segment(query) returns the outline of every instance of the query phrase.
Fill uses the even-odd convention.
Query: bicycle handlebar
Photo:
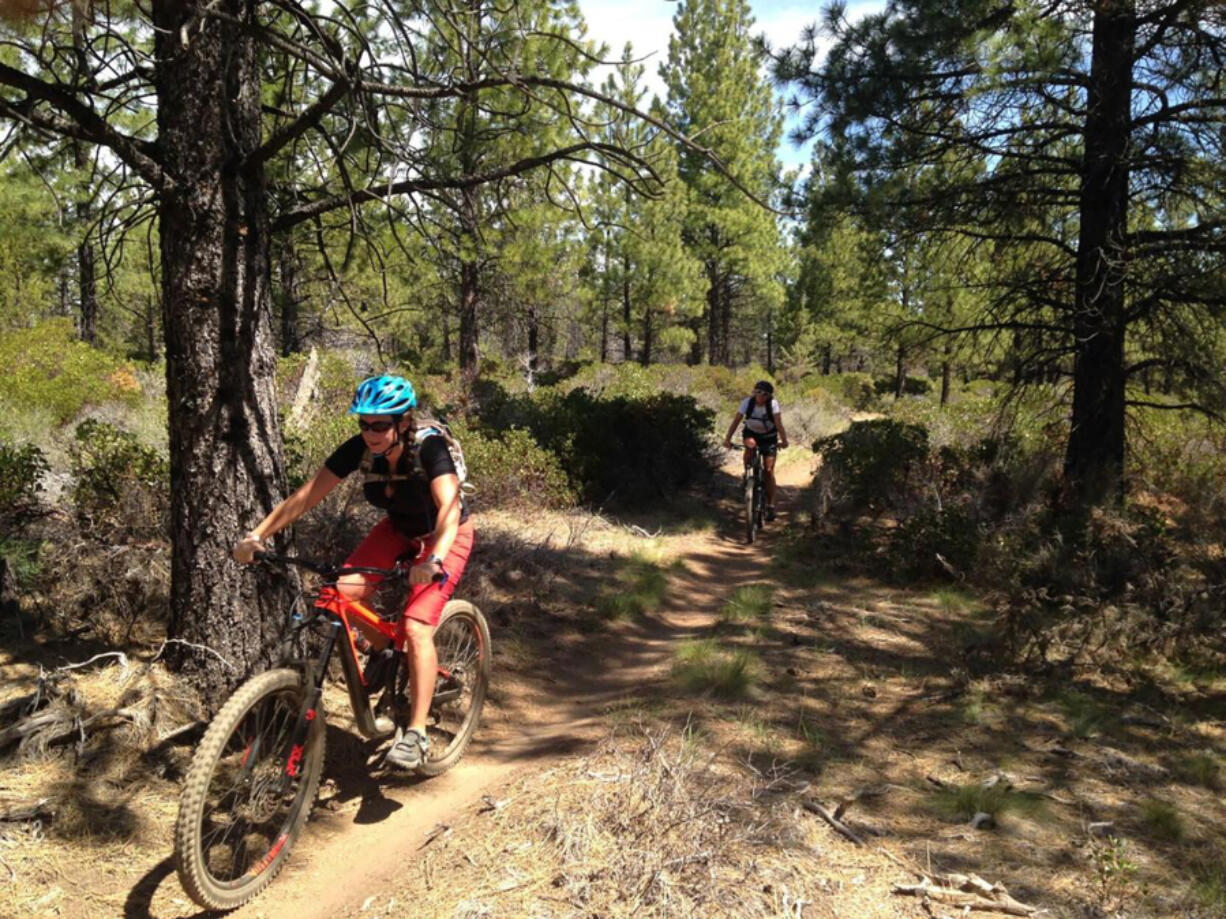
[[[367,574],[389,578],[406,579],[412,566],[398,565],[389,569],[366,566],[341,566],[327,565],[308,558],[281,555],[265,551],[259,551],[254,554],[255,560],[270,563],[293,565],[307,569],[330,580],[334,580],[347,573]],[[441,583],[447,580],[447,573],[441,572],[432,576],[432,583]]]

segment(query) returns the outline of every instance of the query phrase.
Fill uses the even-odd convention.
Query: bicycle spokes
[[[219,882],[236,882],[250,874],[258,874],[283,843],[285,821],[294,801],[297,776],[289,774],[292,736],[297,714],[297,698],[286,694],[268,697],[250,711],[231,736],[215,769],[206,794],[202,824],[201,844],[203,857],[210,875]]]

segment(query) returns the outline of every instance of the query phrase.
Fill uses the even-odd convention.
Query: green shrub
[[[916,396],[925,395],[933,391],[933,387],[931,381],[925,377],[919,377],[905,376],[903,387],[903,395]],[[873,383],[874,393],[879,396],[895,395],[898,380],[893,376],[876,378]]]
[[[841,374],[831,374],[820,378],[822,387],[833,393],[840,401],[857,411],[868,411],[877,405],[878,398],[872,377],[866,373],[843,373]]]
[[[900,495],[906,492],[928,457],[927,431],[919,425],[905,424],[888,419],[853,422],[846,431],[814,442],[813,448],[823,459],[822,475],[833,494],[840,495],[854,508],[878,511],[896,504]]]
[[[113,535],[118,531],[133,534],[165,536],[168,526],[169,502],[169,469],[166,460],[156,451],[141,444],[135,436],[112,425],[93,419],[88,419],[76,427],[70,458],[73,480],[72,495],[77,515],[83,526],[102,536]]]
[[[43,489],[42,478],[48,471],[48,464],[42,451],[32,444],[14,445],[0,443],[0,528],[7,533],[14,533],[45,512],[39,495]]]
[[[541,389],[532,394],[512,395],[501,387],[491,386],[482,394],[480,418],[482,430],[498,433],[517,428],[529,430],[536,442],[559,458],[576,492],[585,500],[602,503],[610,499],[623,507],[640,506],[687,486],[714,469],[709,440],[714,418],[712,411],[700,407],[692,397],[652,390],[647,396],[602,398],[578,387],[564,394],[554,389]]]
[[[891,534],[889,544],[891,557],[896,561],[899,573],[922,578],[946,570],[938,559],[938,555],[957,571],[965,573],[973,566],[979,550],[982,536],[971,508],[967,506],[949,506],[941,508],[924,507],[905,517]]]
[[[499,434],[469,428],[458,422],[452,429],[461,442],[475,492],[474,500],[482,506],[503,506],[508,505],[562,507],[574,504],[575,496],[559,458],[554,454],[538,445],[529,432],[521,428],[511,428]]]
[[[142,397],[141,387],[133,367],[77,339],[70,319],[56,318],[39,324],[32,328],[0,334],[0,365],[6,369],[0,377],[0,403],[5,403],[11,411],[21,412],[33,407],[49,413],[54,423],[64,424],[76,417],[85,405],[114,401],[133,405]]]

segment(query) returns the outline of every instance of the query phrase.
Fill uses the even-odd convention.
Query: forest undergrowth
[[[644,913],[810,916],[856,904],[857,916],[919,914],[925,901],[892,889],[924,884],[930,905],[991,891],[954,891],[950,874],[978,875],[1056,916],[1218,916],[1226,909],[1222,824],[1223,676],[1220,641],[1222,473],[1215,428],[1147,426],[1128,503],[1077,522],[1062,515],[1050,443],[1059,436],[1038,412],[1002,419],[995,392],[973,383],[942,409],[930,394],[893,402],[850,376],[796,382],[781,475],[822,455],[814,486],[789,498],[789,524],[771,543],[772,566],[728,589],[703,635],[678,645],[663,680],[606,711],[611,736],[595,753],[561,763],[541,786],[515,793],[516,804],[473,815],[434,850],[441,865],[493,819],[510,835],[491,861],[451,865],[455,887],[427,890],[439,916],[515,915],[511,903],[559,915]],[[6,442],[0,478],[4,532],[0,586],[1,915],[119,915],[130,875],[166,856],[180,780],[208,711],[164,666],[168,608],[167,473],[163,446],[147,431],[148,404],[112,401],[79,414],[51,455]],[[733,539],[735,478],[718,469],[714,442],[736,397],[757,374],[639,367],[528,389],[512,378],[492,382],[472,405],[445,378],[425,382],[478,458],[476,505],[482,544],[461,592],[487,611],[497,635],[490,731],[506,730],[522,689],[538,679],[543,663],[592,652],[612,635],[649,627],[662,611],[709,587],[686,564],[695,545]],[[679,424],[699,446],[680,486],[666,478],[667,501],[575,505],[640,454],[606,449],[602,438],[680,409]],[[287,412],[292,476],[313,468],[337,436],[347,372],[328,357],[305,421]],[[373,522],[349,487],[298,526],[300,551],[339,557]],[[631,803],[682,821],[675,838],[616,822]],[[293,405],[306,368],[287,364],[282,401]],[[91,865],[80,892],[69,895],[69,865]],[[772,878],[738,901],[734,895],[759,868]],[[574,464],[576,448],[602,456],[601,463]],[[651,473],[634,478],[641,490],[660,485]],[[645,782],[664,797],[637,798]],[[617,839],[632,844],[609,863]]]

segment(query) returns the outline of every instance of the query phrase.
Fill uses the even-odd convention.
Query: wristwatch
[[[437,564],[440,568],[443,567],[444,559],[436,554],[431,554],[425,561]]]

